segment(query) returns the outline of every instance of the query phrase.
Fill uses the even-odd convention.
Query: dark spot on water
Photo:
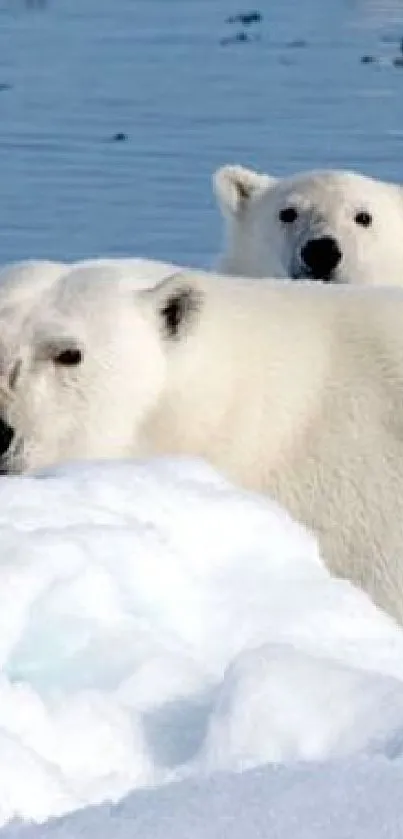
[[[232,24],[236,23],[240,23],[245,26],[248,26],[254,23],[260,23],[263,19],[262,13],[256,10],[244,12],[233,15],[227,18],[225,22]]]
[[[362,64],[370,64],[375,62],[376,61],[375,57],[371,55],[366,54],[362,56],[360,60]]]
[[[220,40],[220,45],[226,46],[227,45],[239,43],[248,43],[259,42],[261,39],[259,34],[251,35],[243,31],[241,31],[232,36],[225,37]]]
[[[12,87],[11,83],[3,82],[2,84],[0,81],[0,92],[12,90]]]
[[[403,55],[401,56],[395,57],[392,62],[395,67],[398,67],[403,68]]]
[[[307,41],[303,39],[294,39],[286,44],[286,47],[296,49],[301,48],[305,48],[307,45]]]
[[[258,39],[249,37],[248,34],[243,31],[241,31],[232,36],[220,39],[220,44],[224,46],[240,42],[250,42]]]
[[[224,46],[237,43],[246,43],[260,40],[259,29],[253,26],[255,24],[260,24],[263,19],[263,16],[261,12],[256,10],[251,10],[232,15],[226,18],[225,22],[231,24],[237,24],[241,27],[252,27],[250,32],[246,32],[244,28],[240,28],[237,32],[232,35],[224,37],[220,39],[220,44]]]
[[[128,135],[124,132],[117,132],[112,136],[111,140],[114,142],[123,142],[128,140]]]

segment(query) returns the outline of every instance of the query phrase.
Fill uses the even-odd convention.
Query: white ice
[[[315,540],[273,502],[235,488],[200,460],[162,458],[150,461],[69,465],[34,477],[0,478],[0,825],[19,819],[43,823],[50,817],[79,810],[78,814],[32,829],[9,826],[0,831],[1,839],[16,835],[125,839],[128,820],[135,824],[144,807],[150,815],[126,836],[146,839],[162,835],[157,816],[173,821],[166,837],[223,837],[233,807],[234,826],[243,824],[241,801],[253,820],[257,802],[264,801],[273,836],[290,838],[323,834],[302,832],[306,809],[305,794],[322,796],[326,815],[334,786],[353,814],[352,797],[361,773],[366,780],[370,808],[385,786],[385,805],[403,771],[403,631],[348,582],[331,579],[319,557]],[[194,812],[204,812],[205,830],[194,826]],[[291,808],[305,809],[291,831]],[[133,793],[112,811],[104,802],[118,801]]]

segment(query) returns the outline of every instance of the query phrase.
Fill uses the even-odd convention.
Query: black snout
[[[0,418],[0,458],[4,456],[8,450],[12,442],[14,435],[14,431],[4,420]]]
[[[315,279],[330,279],[333,272],[341,260],[342,254],[335,239],[329,236],[325,236],[318,238],[309,240],[301,250],[301,257],[311,276]]]

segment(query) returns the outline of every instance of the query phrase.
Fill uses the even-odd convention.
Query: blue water
[[[246,8],[236,0],[8,0],[0,0],[0,261],[28,257],[75,258],[105,254],[135,254],[199,265],[208,265],[219,247],[221,224],[211,191],[211,174],[218,164],[240,162],[282,174],[318,165],[354,168],[403,182],[403,68],[392,66],[403,34],[403,3],[398,0],[264,0],[258,6],[264,21],[245,30],[251,40],[224,45],[220,42],[242,28],[225,22],[227,17]],[[376,64],[361,64],[364,52],[380,59]],[[122,131],[128,139],[116,143],[110,138]],[[305,44],[289,46],[297,39]]]

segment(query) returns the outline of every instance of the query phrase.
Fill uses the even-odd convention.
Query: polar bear
[[[277,178],[241,167],[228,165],[217,170],[214,176],[214,188],[226,225],[226,238],[223,252],[217,267],[221,272],[254,277],[268,277],[323,280],[328,282],[364,285],[403,285],[403,187],[347,171],[312,171],[289,177]]]
[[[9,263],[0,268],[0,317],[3,340],[5,337],[5,333],[22,325],[31,308],[35,306],[40,299],[42,294],[52,286],[68,268],[66,263],[44,260],[24,260],[17,262]]]
[[[40,295],[54,285],[62,275],[76,268],[87,266],[93,273],[94,281],[98,281],[101,273],[111,271],[112,276],[115,265],[119,265],[119,277],[124,271],[133,287],[151,287],[180,269],[175,264],[162,262],[142,257],[128,257],[126,258],[98,258],[82,260],[72,263],[43,260],[24,260],[4,265],[0,270],[0,308],[7,306],[24,308],[39,300]]]
[[[31,310],[40,302],[42,295],[52,288],[63,275],[84,266],[91,271],[95,283],[107,277],[113,281],[115,274],[115,266],[119,264],[119,277],[124,273],[131,288],[148,288],[157,284],[179,269],[174,264],[157,261],[142,257],[127,258],[109,258],[86,259],[71,263],[43,260],[25,260],[8,264],[0,268],[0,320],[2,324],[3,336],[5,330],[15,329],[17,323],[21,326]]]
[[[23,306],[28,305],[55,282],[68,267],[67,263],[45,260],[24,260],[4,265],[0,270],[0,307],[9,306]]]
[[[0,307],[4,305],[16,306],[37,299],[42,292],[48,290],[62,275],[76,268],[87,266],[93,272],[94,280],[99,279],[100,273],[109,270],[113,273],[115,265],[119,266],[119,277],[124,271],[134,288],[151,287],[180,269],[177,265],[154,260],[143,257],[111,258],[107,257],[81,260],[70,263],[58,261],[28,259],[3,265],[0,269]]]
[[[0,346],[0,448],[3,473],[27,472],[67,460],[179,454],[202,457],[236,483],[250,489],[268,493],[316,533],[329,570],[361,585],[378,604],[403,623],[403,292],[397,288],[365,288],[304,282],[253,281],[183,270],[150,289],[135,290],[119,263],[100,275],[95,266],[80,266],[63,275],[32,310],[22,329]]]

